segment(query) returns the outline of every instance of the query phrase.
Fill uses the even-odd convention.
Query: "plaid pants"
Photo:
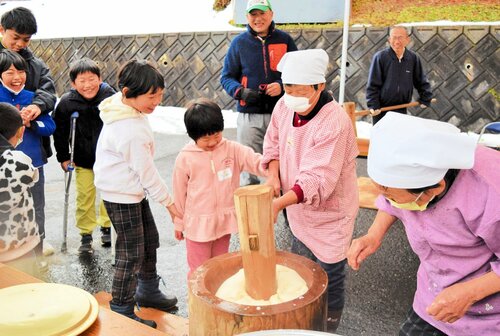
[[[407,318],[406,319],[401,326],[399,333],[399,336],[446,336],[446,334],[442,332],[424,320],[411,308],[410,309],[407,314]]]
[[[149,204],[147,200],[143,199],[140,203],[130,204],[115,203],[104,201],[107,212],[114,228],[117,234],[115,259],[115,272],[112,285],[112,303],[120,305],[127,304],[134,302],[134,296],[137,284],[137,276],[141,279],[146,280],[156,278],[157,274],[156,266],[157,258],[157,249],[159,246],[159,236]]]

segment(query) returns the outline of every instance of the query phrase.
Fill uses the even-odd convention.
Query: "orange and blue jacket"
[[[237,111],[245,113],[249,113],[270,114],[281,96],[272,97],[267,95],[262,94],[260,102],[252,105],[240,99],[238,94],[241,88],[249,88],[257,91],[262,90],[267,84],[278,82],[282,87],[281,74],[277,69],[277,65],[285,53],[291,51],[296,51],[297,48],[291,36],[285,32],[275,29],[275,25],[272,21],[268,35],[264,38],[258,36],[247,24],[247,31],[240,34],[232,41],[225,59],[220,82],[225,91],[232,97],[237,100]]]

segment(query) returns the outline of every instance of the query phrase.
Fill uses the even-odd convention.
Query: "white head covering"
[[[473,138],[463,133],[456,127],[448,123],[416,117],[394,112],[389,112],[372,128],[367,162],[368,174],[375,182],[383,186],[395,188],[408,189],[426,187],[433,185],[441,181],[449,169],[469,169],[473,167],[476,142]]]
[[[308,50],[304,50],[289,52],[284,55],[278,64],[277,69],[282,73],[281,77],[284,84],[314,85],[326,82],[325,76],[329,60],[328,54],[322,49],[310,49]]]

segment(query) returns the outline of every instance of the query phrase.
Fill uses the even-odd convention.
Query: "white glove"
[[[428,106],[424,104],[420,104],[420,107],[423,109],[427,107]]]
[[[371,116],[376,116],[380,114],[381,113],[381,109],[370,109],[369,111]]]

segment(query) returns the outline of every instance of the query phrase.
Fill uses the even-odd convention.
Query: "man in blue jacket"
[[[414,86],[419,94],[419,101],[423,109],[430,104],[432,97],[431,87],[424,72],[420,58],[416,53],[405,48],[410,41],[406,28],[399,26],[391,27],[389,41],[390,47],[376,53],[373,58],[370,68],[366,92],[367,105],[373,117],[373,124],[375,124],[386,114],[379,111],[383,107],[392,106],[411,102]],[[407,114],[406,108],[393,111]]]
[[[221,77],[221,84],[226,92],[237,101],[237,110],[239,114],[237,122],[237,138],[239,142],[252,148],[257,152],[262,153],[263,140],[274,106],[283,93],[283,86],[281,80],[281,74],[277,70],[277,65],[286,52],[298,50],[291,36],[284,32],[275,28],[272,8],[269,0],[249,0],[247,4],[247,31],[240,34],[232,41],[225,59]],[[258,177],[244,172],[241,177],[241,185],[260,184]]]

